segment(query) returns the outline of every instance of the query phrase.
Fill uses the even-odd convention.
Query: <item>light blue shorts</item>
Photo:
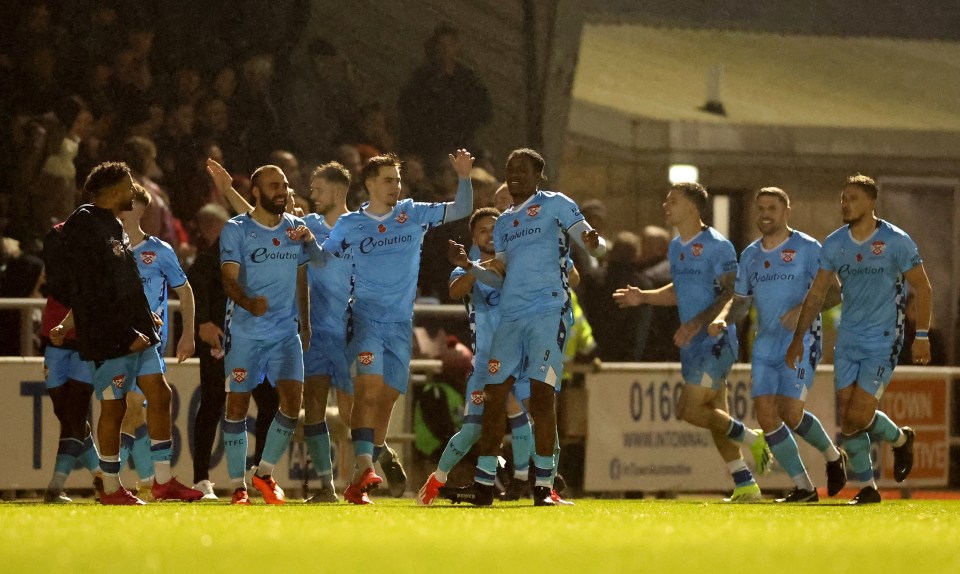
[[[98,400],[119,400],[124,398],[128,392],[139,391],[136,382],[137,376],[163,373],[162,360],[158,352],[158,346],[156,345],[138,353],[133,353],[105,361],[97,365],[93,363],[92,381],[95,391],[95,395]]]
[[[353,316],[350,321],[351,325],[348,333],[347,354],[351,375],[378,375],[383,377],[386,384],[402,394],[406,393],[409,382],[409,369],[412,352],[412,322],[384,322]]]
[[[278,340],[260,340],[248,339],[232,336],[225,358],[225,371],[226,375],[225,388],[227,392],[252,392],[266,377],[275,388],[278,381],[287,380],[303,382],[304,368],[302,344],[298,333]]]
[[[537,315],[510,320],[501,319],[494,336],[487,368],[487,384],[501,384],[512,376],[517,381],[527,378],[544,382],[556,388],[561,381],[564,361],[563,350],[570,326],[561,309],[553,309]]]
[[[838,391],[855,384],[879,400],[890,381],[897,362],[897,356],[892,354],[891,350],[864,349],[856,346],[838,346],[835,350],[834,359],[835,389]]]
[[[304,373],[306,377],[325,375],[331,376],[331,385],[335,388],[348,394],[353,395],[353,385],[346,353],[346,333],[338,334],[320,331],[312,334],[309,348],[304,354]]]
[[[45,350],[44,355],[45,385],[48,390],[62,386],[69,380],[73,380],[91,385],[92,375],[92,363],[81,360],[77,350],[67,349],[48,345]]]
[[[696,340],[686,347],[680,349],[681,369],[682,378],[686,384],[711,388],[715,390],[720,389],[737,357],[737,343],[727,332],[719,337],[704,337]]]
[[[795,370],[789,367],[783,357],[772,359],[753,357],[751,377],[752,377],[751,393],[752,399],[760,396],[775,395],[793,398],[804,402],[813,383],[817,361],[811,361],[809,349],[805,349],[803,357]]]

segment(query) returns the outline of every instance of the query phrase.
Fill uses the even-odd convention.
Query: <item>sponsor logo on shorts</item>
[[[696,257],[698,257],[702,254],[703,250],[703,244],[698,243],[694,243],[691,247],[692,254]]]
[[[156,257],[156,252],[148,251],[144,251],[140,255],[142,262],[146,265],[150,265],[155,261]]]
[[[496,374],[500,369],[501,364],[499,360],[494,360],[488,361],[488,372],[491,374]]]
[[[796,254],[796,250],[790,249],[786,249],[781,251],[781,257],[783,262],[788,263],[792,262]]]
[[[476,390],[471,393],[471,402],[475,405],[482,405],[484,401],[484,396],[482,390]]]
[[[537,205],[533,205],[527,208],[527,215],[532,218],[537,216],[540,210],[541,207],[538,203]]]
[[[881,241],[874,241],[872,244],[872,251],[874,255],[880,255],[884,253],[885,247],[885,242]]]
[[[247,376],[247,370],[242,368],[233,369],[233,378],[235,382],[239,383],[243,383]]]
[[[112,378],[112,384],[118,388],[123,388],[125,381],[125,375],[117,375]]]
[[[408,219],[408,217],[405,211],[399,214],[395,219],[399,224],[404,224]]]
[[[361,364],[365,366],[372,364],[375,358],[374,353],[370,352],[362,352],[358,354],[358,359]]]

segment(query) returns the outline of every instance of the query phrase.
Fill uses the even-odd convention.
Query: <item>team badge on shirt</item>
[[[365,366],[368,366],[373,363],[374,359],[374,354],[371,352],[362,352],[358,354],[358,358],[359,362]]]
[[[696,257],[698,257],[702,254],[703,250],[703,244],[698,243],[694,243],[691,247],[692,254]]]
[[[242,383],[245,381],[247,374],[247,370],[242,368],[235,368],[233,371],[233,377],[234,381],[238,383]]]
[[[496,374],[500,369],[501,364],[499,360],[490,360],[488,364],[488,372],[491,374]]]
[[[537,216],[540,210],[541,205],[537,204],[538,205],[533,205],[527,208],[527,215],[532,218]]]
[[[781,251],[781,258],[784,263],[788,263],[792,262],[796,254],[796,250],[790,249],[786,249]]]
[[[402,212],[394,219],[400,224],[404,224],[408,219],[406,212]]]
[[[482,405],[484,402],[483,390],[476,390],[471,393],[471,402],[475,405]]]
[[[124,246],[122,242],[115,239],[110,239],[109,243],[113,253],[117,257],[122,257],[124,253]]]
[[[118,388],[123,388],[125,381],[125,375],[120,374],[122,375],[117,375],[113,377],[112,381],[113,385],[117,387]]]
[[[146,265],[150,265],[155,261],[156,257],[156,252],[149,251],[145,251],[140,254],[142,262]]]
[[[872,244],[872,251],[874,255],[880,255],[884,253],[885,247],[885,242],[881,241],[874,241]]]

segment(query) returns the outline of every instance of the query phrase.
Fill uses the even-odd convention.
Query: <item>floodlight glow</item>
[[[683,182],[698,182],[699,175],[699,171],[696,166],[687,164],[674,164],[669,167],[669,181],[671,184],[675,184]]]

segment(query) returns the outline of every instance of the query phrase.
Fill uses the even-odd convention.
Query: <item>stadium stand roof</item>
[[[812,128],[850,128],[907,131],[960,132],[960,43],[878,38],[787,35],[738,31],[671,29],[632,24],[589,23],[585,25],[573,91],[575,107],[604,108],[629,117],[668,122]],[[716,115],[699,110],[705,104],[708,73],[717,63],[724,66],[721,97],[727,116]]]

